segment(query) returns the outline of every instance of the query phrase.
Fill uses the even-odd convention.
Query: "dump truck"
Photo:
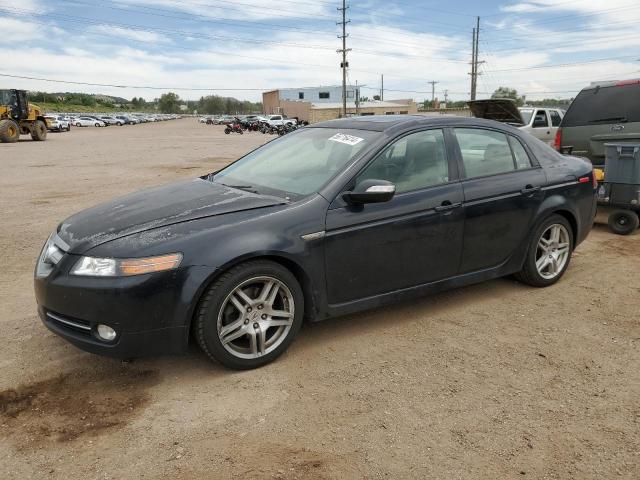
[[[32,139],[36,141],[45,141],[47,134],[47,123],[43,109],[35,105],[28,102],[26,91],[13,89],[0,90],[0,143],[13,143],[18,141],[21,134],[30,134]]]

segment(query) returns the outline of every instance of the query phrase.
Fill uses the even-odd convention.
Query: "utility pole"
[[[431,84],[432,88],[432,109],[435,105],[435,85],[441,82],[437,81],[430,81],[426,83],[428,83]]]
[[[380,99],[382,101],[384,101],[384,76],[385,75],[381,74],[381,82]]]
[[[356,79],[355,86],[355,112],[357,117],[359,115],[359,111],[360,91],[358,86],[358,82]]]
[[[351,50],[346,48],[346,40],[347,36],[346,29],[346,25],[351,21],[346,19],[346,14],[348,7],[346,4],[346,0],[342,0],[342,8],[337,8],[337,10],[342,12],[342,22],[337,22],[337,25],[342,25],[342,35],[337,37],[342,39],[342,49],[337,50],[337,53],[342,53],[342,61],[341,65],[343,78],[342,82],[343,110],[343,116],[347,117],[347,87],[346,83],[347,79],[347,73],[348,63],[346,59],[347,52]]]
[[[444,98],[445,106],[448,102],[448,90],[445,89],[444,92]]]
[[[473,28],[472,35],[472,49],[471,70],[471,74],[470,72],[471,80],[470,94],[472,102],[475,99],[475,83],[476,53],[475,49],[476,45],[476,30],[477,29]]]
[[[471,101],[476,100],[477,86],[477,80],[479,73],[478,67],[480,63],[484,63],[479,61],[479,44],[480,22],[480,17],[478,16],[476,20],[476,26],[473,30],[472,55],[471,87]]]

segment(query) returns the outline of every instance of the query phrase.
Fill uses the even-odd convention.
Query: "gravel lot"
[[[547,290],[534,289],[503,279],[366,313],[305,326],[289,351],[275,363],[255,371],[236,373],[211,363],[194,347],[188,356],[153,358],[124,363],[83,353],[47,331],[38,321],[32,289],[32,269],[41,245],[60,220],[82,208],[137,189],[210,172],[268,139],[259,133],[225,136],[221,128],[184,120],[127,127],[73,129],[70,133],[50,134],[48,141],[0,145],[0,246],[3,263],[0,278],[0,479],[248,478],[321,479],[382,478],[485,479],[640,479],[640,234],[619,238],[600,225],[577,251],[564,280]]]

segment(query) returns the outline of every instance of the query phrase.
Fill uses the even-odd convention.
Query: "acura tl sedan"
[[[48,329],[89,352],[124,358],[155,354],[185,352],[192,336],[208,356],[233,369],[255,368],[273,360],[290,345],[305,319],[315,321],[512,274],[533,287],[546,287],[557,282],[568,268],[572,252],[590,231],[595,213],[595,183],[591,164],[580,158],[561,155],[546,144],[509,125],[475,118],[396,116],[381,116],[334,120],[307,127],[266,144],[219,171],[200,177],[134,193],[75,214],[62,222],[46,242],[35,268],[35,289],[40,317]]]

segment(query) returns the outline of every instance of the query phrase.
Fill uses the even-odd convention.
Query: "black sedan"
[[[561,155],[545,144],[511,126],[485,120],[448,117],[384,116],[335,120],[307,127],[264,145],[220,171],[201,177],[135,193],[78,213],[62,222],[46,243],[36,264],[35,287],[39,313],[47,328],[87,351],[123,358],[185,351],[192,335],[207,355],[234,369],[254,368],[270,362],[289,346],[305,319],[316,321],[422,295],[511,274],[530,285],[541,288],[558,282],[568,267],[573,250],[589,234],[595,213],[595,184],[591,164],[579,158]]]

